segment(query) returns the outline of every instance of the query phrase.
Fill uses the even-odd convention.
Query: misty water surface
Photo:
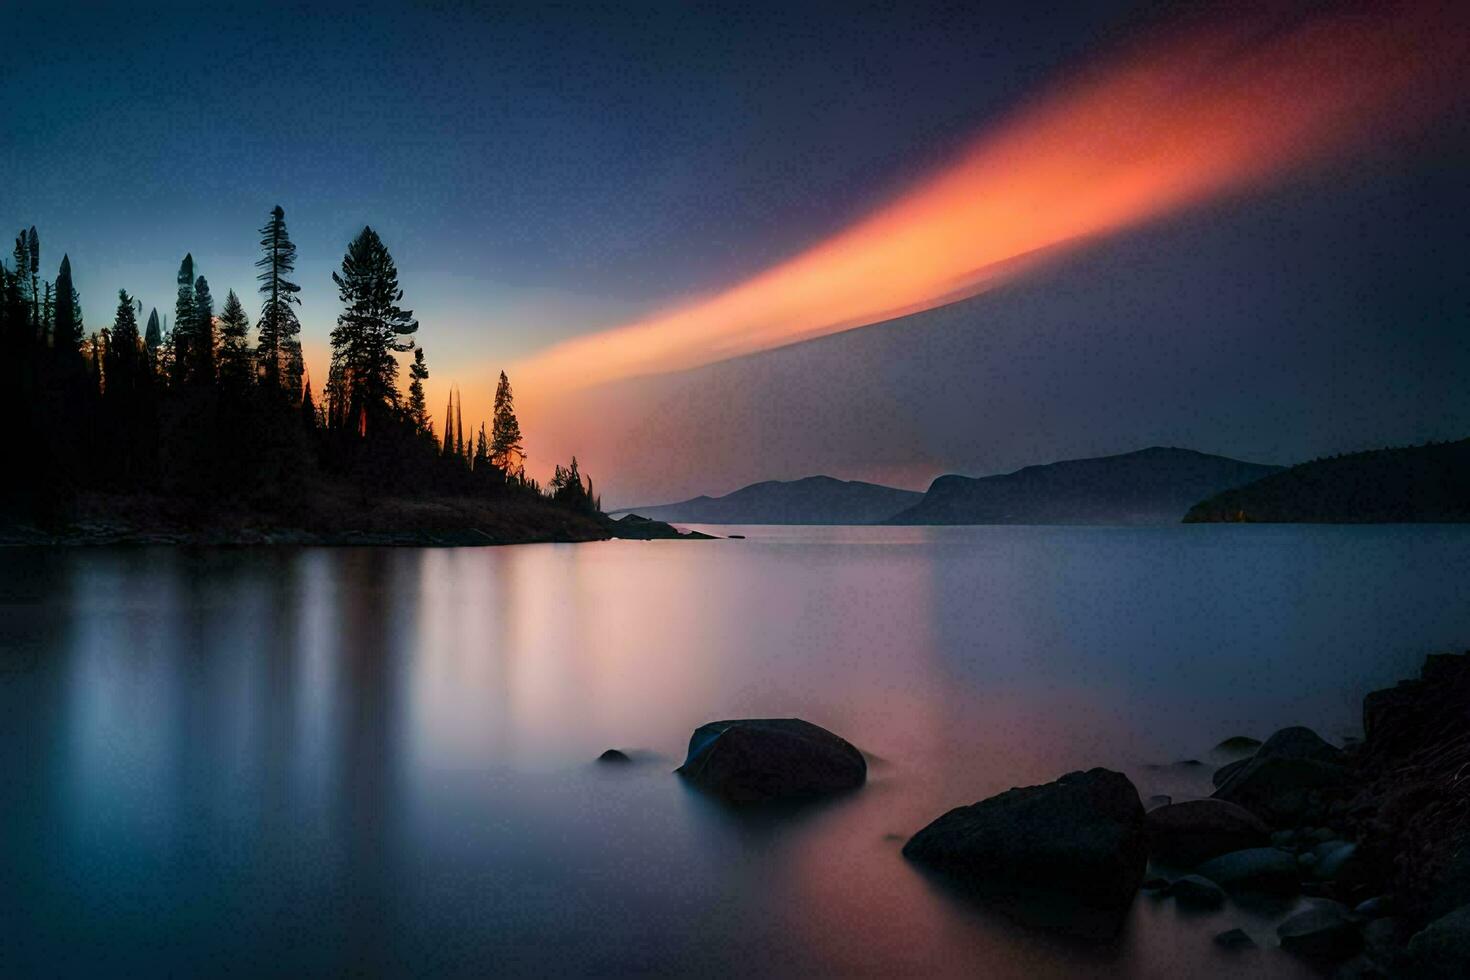
[[[1143,793],[1205,793],[1210,767],[1176,767],[1228,736],[1304,722],[1334,740],[1357,731],[1362,693],[1414,672],[1426,652],[1470,647],[1470,529],[1434,527],[915,528],[747,528],[748,541],[630,542],[449,550],[14,550],[0,553],[0,868],[0,974],[628,973],[1096,973],[1294,975],[1294,963],[1274,950],[1227,960],[1209,938],[1233,924],[1268,938],[1265,912],[1235,908],[1195,917],[1141,895],[1118,941],[1096,948],[1021,928],[942,893],[899,857],[903,839],[946,808],[1098,763],[1128,771]],[[780,818],[735,815],[689,791],[671,773],[698,723],[726,717],[794,715],[834,728],[873,756],[869,785],[857,795]],[[636,754],[633,767],[597,767],[594,756],[614,745]]]

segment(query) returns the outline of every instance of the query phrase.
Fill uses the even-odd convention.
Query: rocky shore
[[[1172,901],[1190,909],[1277,908],[1273,936],[1232,926],[1214,938],[1229,955],[1292,955],[1326,975],[1356,978],[1470,976],[1470,654],[1429,656],[1419,678],[1367,695],[1363,707],[1364,738],[1336,747],[1305,727],[1285,728],[1263,742],[1240,735],[1215,748],[1242,756],[1213,773],[1214,794],[1196,799],[1151,798],[1146,808],[1128,777],[1102,768],[1068,774],[1049,784],[1015,789],[942,814],[907,840],[902,854],[916,865],[975,899],[1023,921],[1095,938],[1117,932],[1135,900]],[[867,775],[861,754],[842,738],[800,720],[716,721],[695,731],[681,775],[697,787],[738,806],[856,791]]]
[[[455,547],[548,542],[573,543],[620,538],[638,540],[696,540],[710,537],[698,532],[682,532],[668,524],[632,515],[614,521],[605,515],[581,513],[544,501],[524,497],[492,499],[470,497],[390,498],[369,501],[328,488],[288,514],[225,504],[202,505],[191,501],[147,495],[91,495],[75,501],[65,513],[43,523],[0,524],[0,546],[302,546]]]

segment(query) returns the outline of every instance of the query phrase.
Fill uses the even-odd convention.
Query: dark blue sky
[[[299,246],[305,338],[313,373],[324,371],[326,337],[338,310],[329,275],[360,226],[371,222],[393,250],[433,373],[431,398],[458,379],[471,415],[489,398],[488,370],[572,334],[601,328],[737,282],[840,229],[942,162],[994,120],[1070,66],[1177,13],[1160,4],[738,4],[531,5],[516,11],[445,2],[389,11],[317,4],[241,11],[182,5],[137,9],[25,3],[9,8],[0,83],[0,171],[9,226],[38,225],[48,268],[69,251],[91,329],[109,323],[119,286],[168,311],[179,257],[191,250],[217,296],[234,287],[253,308],[255,233],[272,204],[281,203]],[[1049,316],[1080,326],[1108,305],[1109,354],[1127,365],[1130,401],[1173,390],[1191,361],[1162,358],[1153,326],[1129,318],[1165,300],[1181,330],[1250,344],[1265,384],[1253,393],[1249,371],[1195,408],[1209,419],[1187,432],[1198,447],[1282,460],[1379,441],[1469,433],[1465,303],[1467,145],[1463,110],[1426,137],[1276,191],[1171,218],[1154,252],[1132,237],[1042,279]],[[687,406],[729,450],[718,475],[596,458],[638,498],[661,488],[722,491],[733,481],[827,469],[846,475],[986,470],[1066,453],[1134,448],[1151,440],[1133,416],[1110,429],[1093,416],[1096,351],[1053,323],[1045,374],[990,364],[986,384],[1016,418],[955,419],[956,406],[917,396],[933,386],[963,390],[965,377],[936,378],[929,354],[878,365],[842,357],[860,339],[829,338],[833,369],[776,373],[816,402],[769,433],[755,412]],[[1323,420],[1340,410],[1313,379],[1330,363],[1362,382],[1376,366],[1397,371],[1354,403],[1400,422],[1361,440]],[[906,454],[848,432],[835,409],[850,388],[902,409]],[[961,312],[931,318],[918,352],[964,346],[976,358],[994,341]],[[1457,401],[1414,421],[1397,408],[1423,373],[1460,379],[1433,389]],[[1290,331],[1306,310],[1331,310],[1330,350],[1301,353]],[[608,417],[625,433],[650,431],[657,417]],[[1281,372],[1314,371],[1292,405]],[[1408,327],[1401,363],[1382,363],[1399,326]]]

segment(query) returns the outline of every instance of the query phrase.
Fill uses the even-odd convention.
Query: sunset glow
[[[1063,81],[981,136],[953,164],[920,182],[855,225],[750,279],[715,295],[623,326],[561,343],[512,371],[532,399],[553,388],[582,387],[648,374],[682,370],[923,310],[993,287],[1056,248],[1121,229],[1230,191],[1261,184],[1290,170],[1430,118],[1443,105],[1466,42],[1454,33],[1436,29],[1435,11],[1320,16],[1268,33],[1256,23],[1211,24],[1155,36]]]

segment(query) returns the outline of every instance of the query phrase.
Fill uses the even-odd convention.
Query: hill
[[[978,478],[950,475],[937,478],[918,503],[886,521],[891,524],[1144,524],[1177,523],[1195,501],[1274,473],[1282,468],[1176,448],[1155,447],[1125,454],[1032,466],[1007,474]]]
[[[1305,462],[1250,484],[1216,494],[1192,507],[1185,518],[1186,522],[1379,523],[1470,521],[1470,439],[1453,442],[1368,451]]]
[[[793,481],[767,481],[750,485],[721,497],[700,496],[677,503],[617,509],[612,514],[633,513],[656,520],[712,524],[867,524],[878,523],[919,501],[922,493],[857,481],[844,481],[825,476],[813,476]]]

